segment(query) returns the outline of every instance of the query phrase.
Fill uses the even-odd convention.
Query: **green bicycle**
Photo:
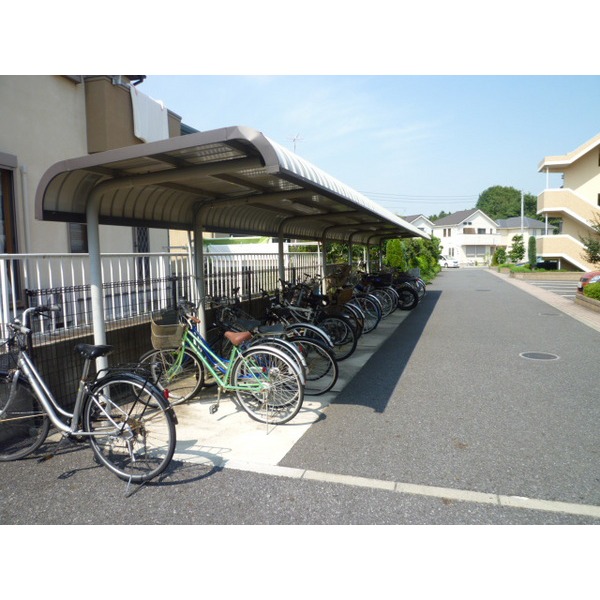
[[[172,404],[177,404],[192,397],[204,386],[215,383],[218,387],[217,401],[209,409],[212,414],[218,410],[222,392],[231,392],[243,410],[254,420],[269,424],[284,424],[295,417],[302,406],[304,397],[305,375],[301,367],[290,355],[278,348],[263,344],[241,349],[241,345],[252,336],[250,332],[228,332],[227,336],[232,345],[229,358],[218,355],[198,330],[199,321],[191,311],[192,305],[183,301],[178,307],[178,324],[162,324],[152,321],[152,338],[155,349],[140,357],[140,363],[147,363],[154,374],[159,387],[167,391]]]

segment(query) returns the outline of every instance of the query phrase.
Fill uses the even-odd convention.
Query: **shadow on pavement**
[[[376,412],[384,411],[392,394],[429,319],[441,294],[440,290],[428,293],[419,304],[356,374],[337,397],[333,400],[331,404],[360,405],[370,407]]]

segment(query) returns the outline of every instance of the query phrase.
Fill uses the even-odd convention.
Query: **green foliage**
[[[328,242],[327,245],[326,255],[328,264],[333,264],[348,263],[348,252],[349,248],[348,244],[339,242]],[[352,245],[352,258],[353,262],[360,262],[363,258],[363,247],[358,245]]]
[[[589,236],[580,236],[580,239],[584,246],[584,256],[587,261],[593,264],[600,264],[600,218],[595,216],[592,226],[594,233]]]
[[[403,240],[399,239],[389,240],[386,245],[384,260],[385,265],[401,271],[408,271],[414,268],[419,268],[421,272],[421,277],[425,280],[431,280],[439,271],[438,259],[440,255],[440,240],[433,236],[431,240],[419,239],[413,239]]]
[[[479,196],[476,207],[482,211],[491,218],[495,220],[500,219],[504,219],[521,215],[521,192],[513,187],[499,186],[493,186],[483,191]],[[524,215],[528,217],[536,219],[537,205],[537,197],[531,194],[524,194]]]
[[[584,296],[595,299],[600,301],[600,283],[595,283],[587,285],[584,289]]]
[[[428,219],[433,222],[437,221],[437,220],[450,215],[451,213],[447,212],[442,210],[439,214],[429,216]]]
[[[512,245],[511,249],[508,253],[509,259],[514,263],[522,260],[525,254],[525,249],[522,235],[515,235],[512,239]]]
[[[500,248],[497,248],[492,258],[491,264],[495,266],[496,265],[501,265],[505,263],[506,263],[507,258],[506,253],[506,249],[502,247],[498,247]]]
[[[535,269],[537,262],[537,247],[536,240],[535,236],[530,236],[528,242],[528,262],[531,269]]]

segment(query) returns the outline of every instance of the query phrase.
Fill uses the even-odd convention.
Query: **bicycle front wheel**
[[[90,444],[98,461],[121,479],[137,483],[148,481],[162,473],[169,464],[174,454],[176,442],[175,421],[172,410],[158,389],[141,378],[121,374],[107,377],[99,381],[91,391],[84,409],[84,430],[90,434]]]
[[[153,350],[142,356],[140,362],[149,365],[150,370],[155,378],[158,387],[162,390],[168,390],[171,403],[176,404],[183,402],[194,396],[203,385],[204,379],[204,369],[198,358],[190,351],[181,348],[171,349]]]
[[[272,424],[283,424],[294,418],[302,406],[304,395],[304,386],[301,380],[301,375],[296,364],[290,358],[280,351],[264,346],[254,346],[244,351],[235,361],[231,371],[230,385],[234,386],[237,399],[240,405],[251,418],[260,422]]]
[[[20,459],[35,451],[44,441],[48,435],[50,424],[49,419],[37,397],[27,383],[21,380],[17,381],[13,391],[12,377],[5,373],[0,375],[0,461],[7,461]]]

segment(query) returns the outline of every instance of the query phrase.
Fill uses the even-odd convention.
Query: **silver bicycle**
[[[14,363],[14,368],[0,372],[0,461],[16,460],[33,453],[47,438],[52,423],[65,439],[88,439],[96,459],[120,478],[130,483],[145,483],[164,471],[172,459],[176,446],[175,416],[169,402],[153,382],[150,373],[137,366],[126,366],[103,369],[93,376],[89,375],[92,362],[97,358],[109,355],[113,347],[106,345],[77,344],[74,350],[84,358],[83,370],[72,413],[60,406],[35,366],[27,351],[31,329],[27,326],[30,318],[61,310],[58,306],[27,308],[22,315],[23,324],[18,319],[7,325],[11,335],[3,343],[7,345],[8,355]]]

